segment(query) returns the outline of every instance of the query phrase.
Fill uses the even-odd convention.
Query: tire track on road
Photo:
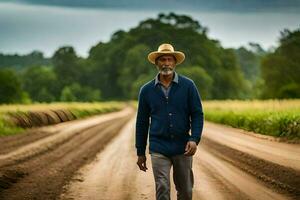
[[[155,186],[151,166],[151,162],[149,154],[147,154],[147,165],[149,170],[145,173],[139,170],[136,164],[136,153],[134,145],[134,125],[135,121],[133,118],[122,130],[118,137],[113,140],[97,157],[90,165],[82,167],[70,184],[65,187],[63,195],[61,197],[62,200],[75,199],[83,200],[88,199],[113,200],[126,199],[155,199]],[[234,153],[228,152],[228,148],[204,137],[194,158],[194,164],[193,164],[195,179],[193,198],[199,200],[209,200],[214,199],[219,200],[228,199],[232,200],[247,199],[260,199],[265,200],[272,199],[291,199],[286,193],[282,194],[275,188],[268,188],[262,181],[242,170],[240,166],[228,161],[220,156],[219,153],[225,155],[234,160],[239,159],[238,155],[243,152],[233,149]],[[172,199],[176,199],[176,191],[171,177],[171,195]]]
[[[8,180],[12,182],[7,189],[2,188],[0,192],[0,199],[56,199],[61,192],[62,188],[80,166],[93,160],[96,154],[103,149],[106,144],[116,135],[118,134],[120,129],[130,118],[133,112],[132,110],[123,114],[105,121],[97,125],[90,126],[86,129],[82,129],[76,134],[60,145],[46,151],[31,158],[24,162],[19,163],[6,168],[5,167],[0,169],[0,174],[4,175],[0,179],[0,183],[4,181],[7,174],[13,177],[6,177]],[[15,181],[13,175],[17,176]],[[18,177],[19,173],[23,176]]]

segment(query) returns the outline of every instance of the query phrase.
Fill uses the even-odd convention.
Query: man
[[[139,94],[139,99],[136,123],[136,144],[138,159],[137,164],[142,171],[147,171],[145,151],[147,143],[149,125],[150,123],[149,140],[149,149],[151,156],[152,166],[156,188],[156,200],[170,199],[170,170],[173,165],[173,177],[177,192],[177,199],[184,200],[192,199],[192,191],[194,182],[192,168],[192,157],[195,153],[198,145],[200,141],[203,127],[203,116],[201,100],[197,88],[192,80],[175,72],[175,66],[183,62],[185,58],[184,52],[174,51],[173,45],[168,44],[161,44],[157,51],[152,52],[148,55],[148,59],[151,63],[156,65],[159,72],[155,78],[141,87]],[[191,128],[191,134],[188,133]]]

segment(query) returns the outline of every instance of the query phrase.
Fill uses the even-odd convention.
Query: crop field
[[[271,100],[261,101],[257,100],[249,101],[225,100],[227,101],[207,101],[203,102],[204,111],[206,120],[211,121],[218,123],[229,125],[233,127],[240,128],[250,131],[267,135],[284,137],[293,138],[300,138],[300,100]]]
[[[110,112],[120,110],[125,106],[125,103],[112,101],[111,102],[81,103],[77,102],[63,103],[50,103],[52,104],[42,103],[32,104],[26,105],[16,104],[0,105],[0,135],[9,135],[19,133],[25,128],[45,125],[54,124],[64,121],[69,121],[73,119],[78,119],[97,114],[101,114]],[[65,116],[65,119],[62,119],[61,115]]]
[[[279,137],[296,138],[300,138],[300,100],[254,100],[250,101],[230,100],[224,101],[203,101],[203,107],[205,118],[205,120],[228,125],[257,133]],[[44,111],[57,111],[62,110],[66,113],[68,110],[75,119],[98,114],[105,113],[122,109],[126,104],[123,102],[103,102],[101,103],[61,103],[20,105],[4,105],[0,106],[0,135],[5,135],[14,134],[22,131],[24,128],[29,127],[39,126],[39,123],[34,124],[30,124],[30,126],[16,126],[16,123],[10,118],[13,116],[20,116],[22,119]],[[133,102],[132,105],[137,106],[137,102]]]

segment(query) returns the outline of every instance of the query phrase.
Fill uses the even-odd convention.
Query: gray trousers
[[[152,167],[155,181],[156,191],[156,200],[170,200],[170,170],[173,165],[173,178],[174,182],[177,192],[177,200],[192,200],[192,191],[194,183],[193,171],[192,170],[192,162],[193,156],[178,155],[170,157],[167,157],[161,154],[157,153],[151,153]]]

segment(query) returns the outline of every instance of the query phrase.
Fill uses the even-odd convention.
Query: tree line
[[[147,54],[151,51],[156,50],[161,43],[171,43],[178,50],[185,52],[186,56],[184,63],[176,67],[177,72],[193,79],[199,90],[203,99],[227,99],[280,98],[300,98],[300,91],[300,58],[300,29],[294,31],[284,30],[281,34],[279,46],[272,51],[265,52],[258,44],[251,43],[249,48],[242,47],[238,49],[224,48],[219,41],[211,39],[207,36],[208,29],[204,27],[197,21],[186,15],[178,15],[174,13],[164,14],[160,13],[156,18],[151,18],[143,21],[137,26],[127,31],[120,30],[114,33],[108,43],[100,42],[91,48],[87,58],[83,58],[77,55],[75,49],[70,46],[60,47],[49,60],[44,58],[41,52],[35,52],[28,58],[34,58],[30,64],[23,63],[23,67],[12,67],[11,59],[0,54],[0,103],[12,103],[68,101],[128,100],[137,98],[139,87],[154,78],[157,72],[157,68],[147,61]]]

